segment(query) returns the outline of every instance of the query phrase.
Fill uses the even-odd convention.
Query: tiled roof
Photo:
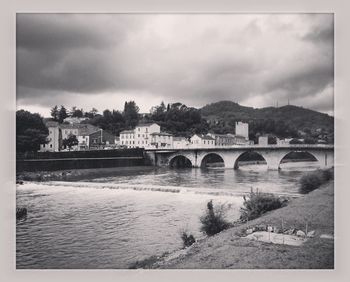
[[[186,140],[188,139],[185,137],[173,137],[173,141],[177,141]]]
[[[150,135],[154,135],[167,136],[171,136],[173,135],[165,132],[153,132],[155,133],[151,133]]]
[[[191,138],[195,136],[195,135],[202,139],[205,140],[214,140],[215,142],[215,139],[207,135],[197,134],[196,134],[193,136]]]
[[[134,130],[124,130],[119,133],[121,134],[134,134]]]
[[[153,125],[154,124],[159,125],[153,122],[149,122],[151,123],[141,123],[136,126],[137,127],[145,127],[148,126],[146,127]]]

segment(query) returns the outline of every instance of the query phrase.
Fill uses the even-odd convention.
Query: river
[[[212,198],[214,205],[223,204],[227,210],[226,216],[229,221],[235,221],[239,216],[239,209],[243,202],[242,193],[247,192],[252,188],[264,192],[298,195],[298,180],[304,171],[316,169],[315,163],[284,163],[282,171],[267,171],[264,165],[241,166],[239,170],[225,169],[186,169],[148,168],[116,169],[112,175],[91,179],[87,178],[80,181],[70,182],[43,182],[39,183],[29,182],[17,186],[17,206],[28,208],[28,218],[16,222],[16,260],[17,268],[38,269],[106,269],[127,268],[133,262],[155,255],[159,255],[179,249],[182,245],[180,234],[182,230],[186,230],[197,238],[201,237],[199,217],[205,212],[206,204]]]

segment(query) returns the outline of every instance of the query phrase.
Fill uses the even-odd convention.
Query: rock
[[[268,226],[267,229],[268,232],[273,232],[273,227],[272,226]]]
[[[294,228],[292,229],[286,230],[284,233],[284,234],[289,235],[290,235],[294,234],[296,230]]]
[[[27,214],[27,209],[25,208],[16,208],[16,219],[20,219],[26,216]]]
[[[266,229],[267,229],[265,225],[258,225],[260,226],[256,226],[256,231],[266,231]]]
[[[296,233],[297,236],[300,237],[305,237],[306,236],[305,232],[301,231],[303,230],[298,230]]]
[[[333,235],[327,234],[323,234],[319,237],[322,239],[334,239]]]
[[[22,180],[18,180],[17,179],[16,184],[23,185],[23,181]]]
[[[276,227],[273,227],[273,232],[276,233],[282,233],[282,230]]]
[[[253,229],[251,228],[246,230],[246,234],[248,235],[253,233]]]
[[[314,229],[313,231],[311,231],[307,233],[307,237],[311,237],[310,238],[314,237],[316,232],[315,231]]]

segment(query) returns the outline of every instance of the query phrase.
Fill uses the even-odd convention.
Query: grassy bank
[[[207,269],[205,268],[224,269],[230,268],[237,269],[284,269],[288,268],[307,269],[330,269],[334,268],[334,243],[333,239],[324,239],[319,237],[323,234],[334,235],[334,185],[333,181],[329,181],[316,190],[300,198],[292,200],[287,206],[280,209],[269,212],[258,218],[236,227],[231,228],[216,235],[197,242],[180,255],[172,258],[164,258],[153,265],[154,268],[172,268]],[[258,225],[265,225],[280,226],[283,218],[284,228],[305,229],[306,221],[308,224],[308,230],[315,230],[315,238],[309,238],[303,245],[298,247],[285,245],[281,245],[250,240],[242,236],[247,228]]]

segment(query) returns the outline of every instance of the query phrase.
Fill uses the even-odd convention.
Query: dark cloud
[[[141,108],[144,112],[162,100],[167,102],[182,101],[190,105],[197,106],[224,99],[228,99],[252,106],[268,106],[277,100],[284,101],[291,100],[302,105],[307,101],[313,109],[331,112],[334,107],[329,98],[333,90],[333,18],[332,14],[310,15],[182,15],[82,14],[18,14],[17,19],[17,97],[19,105],[34,105],[47,108],[56,103],[61,104],[68,103],[91,108],[94,98],[102,107],[108,108],[111,104],[107,97],[119,100],[114,105],[122,104],[123,99],[142,101]]]

